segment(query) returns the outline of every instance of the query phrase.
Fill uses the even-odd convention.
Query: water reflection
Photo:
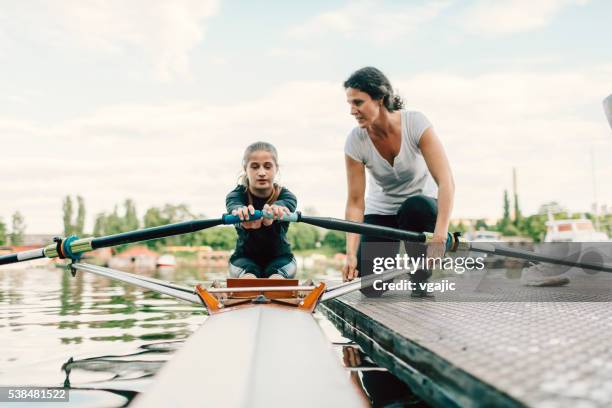
[[[353,344],[341,345],[343,361],[344,365],[350,370],[350,379],[362,390],[373,407],[428,407],[428,405],[415,395],[407,385],[385,369],[377,366],[357,345]]]

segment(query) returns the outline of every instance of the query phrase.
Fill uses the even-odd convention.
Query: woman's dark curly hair
[[[389,112],[401,109],[404,104],[401,97],[393,94],[393,89],[387,77],[379,70],[373,67],[364,67],[352,73],[348,79],[343,83],[344,88],[354,88],[366,93],[374,100],[382,100],[385,107]]]

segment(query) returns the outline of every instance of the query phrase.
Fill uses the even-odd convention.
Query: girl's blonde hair
[[[249,200],[249,205],[253,202],[251,194],[249,190],[249,182],[246,170],[250,157],[255,151],[265,151],[271,154],[276,167],[279,168],[278,161],[278,154],[276,148],[271,143],[259,141],[249,145],[245,150],[242,161],[242,172],[238,181],[240,185],[245,186]],[[272,194],[267,201],[267,205],[275,202],[278,197],[281,188],[279,184],[274,183],[274,189]]]

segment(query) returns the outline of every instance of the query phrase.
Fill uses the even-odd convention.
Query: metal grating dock
[[[439,294],[433,299],[414,299],[406,292],[390,292],[379,298],[367,298],[357,291],[319,307],[346,336],[356,341],[372,358],[409,384],[421,397],[437,406],[529,406],[545,408],[554,407],[612,407],[612,307],[612,274],[602,273],[591,275],[572,270],[567,273],[572,282],[566,287],[525,287],[506,269],[498,269],[445,278],[457,284],[457,291]]]

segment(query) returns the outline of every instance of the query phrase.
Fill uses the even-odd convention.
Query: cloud
[[[380,1],[364,0],[366,1],[349,2],[343,7],[330,11],[322,13],[290,29],[289,34],[293,38],[306,39],[316,36],[324,36],[331,33],[338,34],[350,39],[355,38],[381,43],[394,40],[406,34],[417,30],[435,18],[452,3],[448,1],[430,2],[424,5],[385,5]]]
[[[0,182],[5,188],[4,196],[12,199],[0,201],[0,216],[8,217],[18,208],[26,216],[29,232],[59,231],[61,226],[61,198],[68,194],[82,194],[87,202],[89,228],[96,212],[109,211],[128,196],[136,200],[141,215],[149,206],[185,202],[196,212],[215,216],[224,212],[224,196],[235,184],[239,173],[242,154],[247,145],[257,140],[266,140],[275,144],[280,151],[281,179],[305,199],[304,204],[324,204],[317,207],[329,208],[328,202],[316,203],[320,198],[334,193],[343,182],[342,145],[351,121],[344,109],[342,88],[339,84],[323,82],[292,82],[278,88],[258,99],[227,105],[188,102],[153,105],[126,104],[110,106],[73,120],[60,122],[52,126],[38,126],[26,121],[0,119],[0,145],[11,147],[0,154]],[[310,176],[320,181],[321,173],[330,169],[334,173],[326,179],[330,182],[316,186],[308,199],[307,189],[311,187]]]
[[[516,166],[519,176],[519,190],[524,211],[533,213],[543,201],[557,200],[574,209],[588,209],[593,198],[591,174],[590,149],[596,152],[596,167],[602,172],[609,174],[612,139],[604,121],[600,119],[600,98],[605,91],[601,86],[612,73],[612,68],[596,67],[584,72],[560,73],[503,72],[473,76],[465,76],[431,73],[415,76],[409,79],[396,81],[396,85],[407,98],[408,108],[425,112],[432,121],[446,148],[454,171],[458,188],[456,203],[457,214],[475,216],[485,213],[491,217],[491,209],[498,209],[503,190],[511,188],[511,170]],[[600,195],[600,200],[612,202],[612,194]],[[601,191],[605,177],[598,177]],[[480,203],[488,203],[486,210]]]
[[[218,0],[186,0],[148,1],[144,0],[124,1],[116,0],[87,2],[74,0],[60,2],[24,3],[3,10],[4,16],[0,30],[0,45],[12,41],[17,42],[27,38],[43,46],[66,47],[79,47],[110,55],[141,55],[152,64],[154,76],[161,80],[189,77],[190,71],[190,52],[203,40],[206,27],[204,22],[218,11]]]
[[[545,27],[564,9],[573,6],[586,4],[590,0],[540,0],[536,1],[526,0],[482,0],[471,6],[458,18],[465,29],[475,33],[499,35],[531,31]]]
[[[313,50],[299,49],[294,47],[290,48],[286,48],[279,47],[267,50],[266,54],[271,57],[279,57],[293,59],[293,60],[308,61],[316,60],[319,56],[319,54]]]
[[[129,196],[135,200],[141,215],[150,206],[186,202],[194,212],[216,217],[224,211],[224,197],[237,180],[242,153],[249,143],[259,140],[271,141],[279,150],[282,182],[297,194],[300,208],[315,206],[322,215],[342,217],[346,194],[343,152],[344,139],[354,125],[340,84],[326,81],[295,81],[283,84],[254,99],[240,99],[224,105],[189,101],[160,104],[125,104],[109,106],[75,119],[44,126],[8,118],[0,119],[0,145],[11,147],[0,151],[0,179],[4,199],[0,201],[0,214],[6,221],[17,208],[25,214],[29,232],[57,232],[61,230],[61,199],[68,194],[83,194],[87,204],[89,229],[96,212],[108,211]],[[449,155],[457,183],[455,216],[491,217],[500,214],[503,189],[511,187],[512,166],[518,170],[520,199],[525,213],[534,212],[542,202],[556,200],[574,210],[589,210],[592,197],[590,150],[594,150],[600,202],[612,204],[612,190],[604,184],[612,178],[612,136],[602,113],[601,100],[609,90],[600,88],[612,74],[612,65],[593,67],[583,72],[547,72],[537,73],[513,71],[475,75],[454,75],[433,72],[407,77],[398,76],[390,78],[406,99],[407,109],[423,111],[431,120]]]

